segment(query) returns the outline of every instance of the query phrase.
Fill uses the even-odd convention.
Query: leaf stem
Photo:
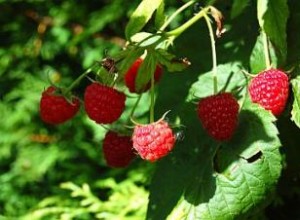
[[[170,24],[175,17],[195,2],[196,1],[192,0],[186,3],[175,11],[167,20],[161,27],[159,30],[160,31],[164,31],[166,27]]]
[[[154,71],[151,76],[151,92],[150,90],[151,96],[150,111],[150,123],[154,122],[154,109],[155,95],[154,84],[155,82]]]
[[[136,108],[138,105],[141,99],[142,95],[143,94],[140,94],[137,99],[130,113],[129,119],[130,118],[132,118]]]
[[[263,30],[262,33],[263,39],[264,51],[266,66],[266,68],[269,69],[271,68],[271,64],[269,51],[269,47],[268,38],[265,32]]]
[[[216,51],[214,35],[213,30],[210,19],[209,18],[207,15],[208,14],[204,14],[205,21],[206,21],[209,32],[211,44],[212,55],[213,67],[212,71],[213,73],[213,90],[214,94],[217,94],[218,90],[217,75],[217,60]]]
[[[201,18],[208,12],[209,8],[210,7],[205,7],[207,8],[204,8],[196,14],[189,20],[179,27],[171,31],[164,33],[167,35],[165,36],[172,37],[170,36],[177,37],[182,34],[182,33],[196,22]]]
[[[74,81],[73,82],[65,91],[64,89],[64,94],[66,95],[76,86],[77,86],[82,79],[91,72],[92,72],[94,66],[98,65],[96,64],[94,64],[83,73]]]

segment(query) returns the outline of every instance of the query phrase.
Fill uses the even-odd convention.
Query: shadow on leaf
[[[215,171],[219,173],[223,173],[233,162],[237,162],[239,160],[243,160],[249,163],[253,163],[258,160],[264,158],[264,151],[263,147],[264,143],[268,143],[274,141],[274,138],[268,135],[265,127],[263,123],[257,114],[251,111],[247,110],[242,110],[240,116],[239,125],[235,134],[232,140],[226,143],[222,144],[220,148],[216,154],[214,160],[214,165]]]

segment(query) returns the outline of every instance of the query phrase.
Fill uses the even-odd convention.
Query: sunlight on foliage
[[[300,219],[300,211],[294,208],[300,201],[299,129],[300,125],[300,1],[294,0],[242,0],[220,1],[211,0],[199,1],[140,0],[126,1],[119,0],[105,1],[15,1],[1,0],[0,67],[0,219],[41,220],[47,219],[74,220],[78,219],[129,220],[150,219],[154,220],[175,219],[207,220],[242,219]],[[128,167],[112,168],[108,166],[103,149],[103,140],[109,129],[131,137],[136,124],[149,124],[161,118],[167,112],[164,119],[172,129],[172,137],[176,142],[169,154],[152,163],[142,160],[136,151],[134,142],[127,147],[134,157]],[[231,93],[239,105],[237,129],[229,140],[219,142],[209,135],[198,116],[198,107],[200,100],[223,92]],[[271,67],[285,71],[290,85],[285,91],[289,94],[283,113],[276,117],[259,105],[252,102],[248,89],[253,76]],[[90,119],[85,107],[85,89],[92,82],[100,82],[123,93],[126,98],[124,110],[119,118],[111,124],[99,124]],[[80,109],[70,121],[57,125],[44,123],[40,115],[40,102],[43,92],[51,85],[57,87],[57,94],[65,95],[68,105],[74,95],[79,99]],[[142,95],[130,92],[125,80],[127,72],[139,57],[143,60],[131,85],[139,91],[146,89]],[[154,78],[157,66],[164,71],[159,81]],[[151,154],[155,154],[150,144],[157,143],[152,140],[147,149]],[[211,112],[224,110],[212,108]],[[108,97],[108,104],[115,102]],[[107,94],[96,94],[103,98]],[[108,116],[114,110],[109,108]]]

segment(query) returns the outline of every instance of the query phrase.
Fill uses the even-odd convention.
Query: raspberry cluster
[[[175,146],[176,138],[169,124],[163,118],[158,121],[143,125],[137,124],[135,125],[132,136],[125,136],[112,131],[108,131],[103,141],[103,154],[108,166],[115,167],[124,167],[130,164],[137,153],[143,159],[153,162],[169,154]],[[231,139],[238,125],[239,103],[232,93],[224,92],[218,94],[212,95],[202,99],[198,102],[197,109],[197,113],[200,121],[203,127],[212,138],[218,141],[226,141]],[[270,110],[275,116],[279,116],[284,110],[288,98],[289,88],[289,80],[287,76],[283,71],[276,69],[269,69],[262,72],[252,79],[249,85],[248,90],[252,101],[259,104],[267,110]],[[125,107],[126,95],[122,92],[112,87],[96,82],[94,82],[86,87],[84,95],[84,107],[88,117],[92,120],[99,124],[110,124],[118,120],[124,111]],[[43,121],[50,124],[61,124],[73,118],[79,110],[80,106],[79,98],[70,95],[64,96],[60,89],[50,85],[42,94],[40,102],[40,114]],[[136,90],[136,79],[143,59],[138,58],[124,75],[124,83],[130,92],[139,94],[147,91],[150,86],[150,82],[142,89]],[[162,74],[162,69],[158,64],[154,73],[155,82],[158,82]]]
[[[159,121],[148,125],[136,125],[132,137],[122,135],[116,132],[108,131],[103,141],[103,154],[108,166],[115,167],[126,167],[135,157],[137,152],[142,158],[150,161],[154,161],[168,154],[172,149],[175,143],[175,136],[167,123],[160,119]],[[126,98],[125,94],[112,87],[96,82],[94,82],[86,87],[83,100],[85,112],[89,118],[99,124],[110,124],[118,120],[124,111]],[[63,123],[74,117],[79,110],[80,106],[79,98],[73,96],[70,101],[57,87],[51,86],[43,92],[40,102],[40,115],[42,120],[47,123],[55,125]],[[140,66],[143,62],[143,58],[138,58],[132,65],[126,73],[124,77],[124,83],[128,88],[129,92],[141,94],[149,89],[151,85],[150,80],[145,87],[139,90],[136,89],[136,80]],[[162,68],[158,64],[154,73],[155,82],[158,82],[162,74]]]

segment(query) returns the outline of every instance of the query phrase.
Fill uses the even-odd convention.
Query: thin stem
[[[136,108],[138,105],[141,99],[142,95],[143,94],[140,94],[137,99],[131,111],[129,118],[132,118]]]
[[[204,13],[204,17],[208,27],[209,31],[209,32],[211,43],[212,54],[213,68],[212,73],[213,71],[213,88],[214,94],[217,94],[218,90],[217,83],[217,60],[216,51],[214,35],[213,30],[209,17],[205,14]]]
[[[98,64],[95,64],[93,65],[89,68],[76,79],[64,92],[64,94],[68,94],[77,84],[79,84],[80,81],[87,75],[91,72],[92,72],[93,67],[97,65]]]
[[[184,10],[194,3],[196,2],[193,0],[191,1],[190,1],[186,3],[174,12],[161,27],[159,30],[161,31],[165,30],[166,27],[171,23],[174,18]]]
[[[154,72],[151,76],[151,92],[150,90],[151,96],[150,112],[150,123],[154,122],[154,107],[155,97],[154,82],[155,84]]]
[[[167,32],[166,31],[166,36],[173,36],[177,37],[181,34],[187,29],[191,26],[206,14],[209,9],[209,7],[205,8],[204,8],[200,11],[193,17],[185,23],[179,27],[171,31]]]
[[[269,47],[268,38],[265,32],[263,31],[262,30],[263,39],[264,51],[266,66],[267,69],[270,69],[271,68],[271,64],[269,51]]]

